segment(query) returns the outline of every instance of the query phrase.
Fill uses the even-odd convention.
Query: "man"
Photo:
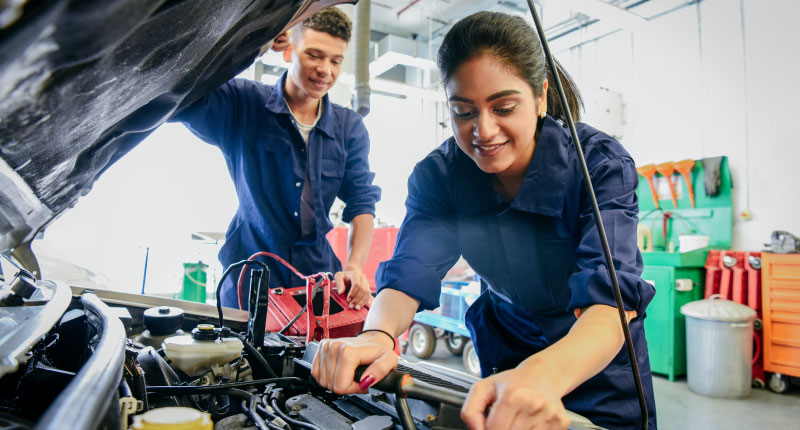
[[[279,255],[305,275],[321,272],[334,272],[338,291],[342,294],[349,287],[348,300],[351,308],[359,309],[371,300],[368,280],[362,272],[371,241],[376,200],[380,199],[380,189],[372,183],[374,176],[368,166],[369,138],[360,116],[351,110],[332,104],[326,94],[336,81],[351,34],[351,21],[337,8],[327,8],[308,18],[275,40],[272,50],[283,51],[283,58],[292,65],[273,87],[244,79],[234,79],[214,90],[178,114],[171,120],[183,122],[195,135],[221,149],[237,192],[239,207],[226,233],[226,241],[218,256],[224,268],[257,252],[266,251]],[[345,203],[342,219],[350,224],[349,253],[343,270],[325,235],[332,227],[328,214],[336,196]],[[221,299],[224,306],[246,308],[250,281],[244,280],[240,298],[236,286],[239,270],[229,276],[222,288]],[[261,258],[270,267],[270,286],[295,287],[306,283],[283,265],[269,258]]]

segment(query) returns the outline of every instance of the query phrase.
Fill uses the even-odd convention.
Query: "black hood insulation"
[[[19,174],[41,201],[57,216],[90,190],[96,180],[106,169],[138,144],[163,122],[209,90],[234,77],[253,62],[261,47],[281,32],[297,14],[307,15],[326,6],[344,1],[209,0],[31,0],[21,5],[20,16],[13,23],[7,22],[12,10],[0,10],[0,157]]]

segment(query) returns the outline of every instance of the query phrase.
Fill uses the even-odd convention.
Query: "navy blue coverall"
[[[219,253],[219,260],[224,268],[259,251],[272,252],[284,258],[302,273],[308,275],[322,271],[333,272],[340,271],[342,266],[325,237],[333,227],[328,215],[336,196],[346,204],[341,220],[348,222],[360,214],[375,214],[375,204],[380,198],[380,189],[372,184],[374,176],[368,165],[369,138],[361,117],[353,111],[330,102],[327,95],[323,97],[321,117],[309,136],[307,149],[284,99],[284,84],[287,76],[285,72],[274,86],[243,79],[234,79],[209,93],[170,120],[182,122],[199,138],[221,149],[238,196],[239,206],[226,232],[226,241]],[[306,174],[307,159],[312,190],[315,216],[315,234],[301,237],[300,201]],[[270,286],[296,287],[306,284],[282,265],[268,258],[261,258],[270,267]],[[239,274],[237,270],[228,277],[222,289],[222,305],[230,307],[238,307],[235,282]],[[249,289],[248,281],[243,283],[243,304],[246,309]]]
[[[490,286],[467,311],[466,321],[479,357],[483,376],[516,367],[521,361],[561,339],[576,321],[574,310],[597,304],[616,305],[591,207],[569,131],[549,115],[540,122],[541,131],[531,161],[516,197],[509,203],[497,196],[488,174],[482,171],[451,138],[417,164],[408,182],[407,213],[400,230],[392,259],[381,264],[376,275],[379,288],[397,289],[420,301],[421,310],[439,307],[440,281],[461,255]],[[636,244],[638,204],[637,193],[638,177],[633,160],[618,141],[580,122],[577,127],[590,172],[614,259],[625,309],[638,312],[630,324],[649,409],[649,429],[656,429],[654,396],[643,323],[646,308],[654,295],[654,288],[640,277],[644,265]],[[607,367],[563,398],[565,407],[592,420],[595,424],[615,429],[640,427],[640,410],[627,351],[624,347]]]

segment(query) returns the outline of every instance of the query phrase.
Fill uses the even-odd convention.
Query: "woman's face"
[[[538,114],[545,111],[546,83],[541,97],[537,99],[528,83],[516,74],[514,70],[490,55],[481,55],[466,62],[457,69],[445,87],[450,107],[452,129],[459,147],[485,172],[496,174],[500,177],[523,177],[532,157]]]

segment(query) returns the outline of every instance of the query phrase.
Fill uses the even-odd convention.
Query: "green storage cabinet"
[[[703,295],[704,271],[702,267],[685,267],[646,265],[641,277],[655,286],[656,294],[647,309],[647,316],[645,320],[645,334],[648,345],[651,369],[653,373],[666,375],[672,382],[678,375],[686,374],[686,357],[685,318],[680,312],[680,307],[689,302],[702,299]],[[678,291],[676,287],[677,282],[682,279],[691,280],[692,289],[688,291]],[[689,283],[682,281],[684,285]]]
[[[658,174],[655,179],[658,194],[659,208],[656,208],[647,179],[641,176],[638,189],[639,201],[639,225],[651,231],[652,249],[642,253],[644,267],[642,278],[654,284],[656,291],[655,297],[646,309],[645,332],[649,353],[652,373],[665,375],[672,381],[679,375],[686,374],[686,345],[685,320],[679,309],[683,304],[703,298],[705,278],[705,262],[709,249],[729,249],[732,238],[733,210],[732,202],[731,177],[727,157],[722,157],[719,164],[718,193],[711,197],[705,192],[704,181],[706,166],[705,160],[696,160],[691,173],[696,205],[692,207],[687,189],[688,185],[680,175],[676,174],[667,179]],[[684,234],[709,236],[709,248],[684,252],[679,249],[680,236]],[[691,291],[678,291],[675,284],[682,279],[691,279],[692,287]],[[676,191],[677,208],[672,202],[666,180],[671,180]],[[676,246],[676,253],[667,251]]]

